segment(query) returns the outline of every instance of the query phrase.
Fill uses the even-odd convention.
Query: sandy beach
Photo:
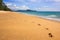
[[[31,16],[22,14],[15,12],[4,11],[0,11],[0,40],[60,40],[60,22],[53,21],[44,19],[43,18],[39,18],[35,16]]]

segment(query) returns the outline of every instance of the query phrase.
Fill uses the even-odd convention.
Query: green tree
[[[5,4],[4,2],[3,4],[3,0],[0,0],[0,10],[9,11],[10,11],[12,10],[8,8]]]
[[[0,0],[0,10],[2,10],[2,0]]]

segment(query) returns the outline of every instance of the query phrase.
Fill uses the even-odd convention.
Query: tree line
[[[0,0],[0,10],[9,11],[10,11],[12,10],[8,8],[3,1],[4,0]]]

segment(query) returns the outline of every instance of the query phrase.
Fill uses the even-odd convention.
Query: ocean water
[[[50,11],[51,12],[45,11],[41,11],[39,12],[23,12],[21,13],[26,14],[36,16],[48,19],[53,20],[60,21],[60,12],[56,12]]]

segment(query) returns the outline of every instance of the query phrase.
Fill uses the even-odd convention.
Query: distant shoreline
[[[60,24],[60,20],[55,20],[44,17],[43,17],[36,15],[29,14],[22,12],[15,12],[17,13],[29,16],[31,16],[43,19],[52,21],[57,22],[59,22]],[[0,12],[4,12],[5,13],[4,11],[0,11]],[[11,11],[6,11],[9,12]]]
[[[21,12],[18,12],[18,13],[26,15],[33,16],[39,18],[41,18],[47,20],[58,22],[60,23],[60,20],[48,19],[50,18],[43,17],[36,15],[29,14]]]

